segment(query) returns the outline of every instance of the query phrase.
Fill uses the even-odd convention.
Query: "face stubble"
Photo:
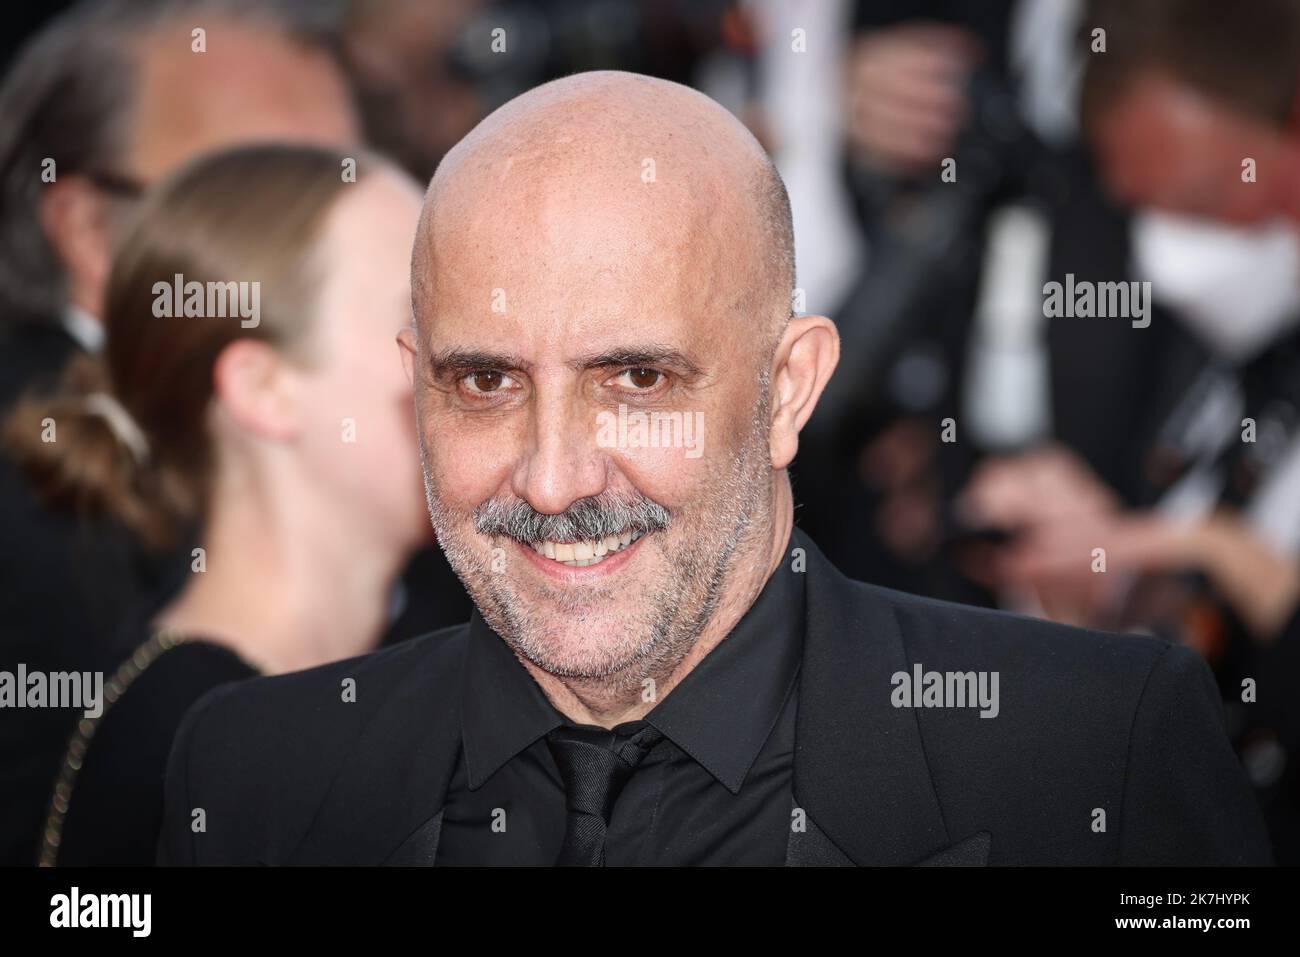
[[[748,554],[770,524],[771,473],[769,452],[770,402],[769,380],[766,364],[758,377],[759,401],[755,402],[746,437],[696,499],[671,511],[671,529],[650,534],[639,547],[658,550],[661,569],[634,600],[618,602],[619,594],[639,584],[622,571],[614,584],[578,588],[529,583],[527,592],[510,573],[511,561],[507,550],[504,571],[494,571],[494,562],[509,543],[499,537],[486,538],[475,530],[474,509],[459,509],[448,503],[437,484],[434,455],[421,436],[421,454],[430,518],[442,549],[487,623],[521,659],[564,681],[577,695],[624,701],[664,683],[691,651],[715,613],[734,570],[737,554]],[[602,642],[574,642],[572,637],[599,626],[597,617],[617,620],[619,635]],[[756,552],[765,560],[767,552],[761,546]]]

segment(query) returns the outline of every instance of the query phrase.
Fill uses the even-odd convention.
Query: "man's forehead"
[[[426,288],[416,296],[416,319],[426,333],[430,352],[450,348],[523,354],[532,362],[550,365],[571,365],[590,355],[655,346],[689,356],[697,366],[704,366],[715,351],[735,351],[753,324],[748,320],[741,272],[728,265],[724,246],[709,241],[649,248],[598,237],[588,245],[574,243],[487,256],[463,257],[458,249],[434,255],[426,273]]]
[[[747,253],[734,220],[716,211],[712,202],[700,199],[693,210],[673,195],[674,187],[664,187],[652,198],[629,197],[614,184],[602,193],[573,184],[516,194],[502,189],[489,209],[478,215],[433,214],[436,222],[412,262],[424,292],[417,310],[438,316],[471,314],[490,322],[511,318],[537,325],[562,326],[566,333],[600,335],[609,324],[667,323],[720,316],[740,297],[746,271],[736,265]]]
[[[458,265],[480,263],[489,266],[520,260],[537,264],[540,257],[617,274],[625,257],[673,259],[691,260],[691,247],[706,241],[712,245],[743,240],[752,225],[744,191],[711,168],[693,163],[683,151],[639,159],[633,154],[608,153],[585,163],[560,154],[520,164],[512,155],[491,156],[426,199],[429,238],[437,258]]]

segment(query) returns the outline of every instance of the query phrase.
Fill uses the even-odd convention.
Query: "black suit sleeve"
[[[192,823],[197,795],[191,794],[190,781],[191,750],[196,729],[212,703],[230,690],[230,686],[217,688],[203,696],[187,712],[174,738],[167,764],[164,798],[164,813],[157,854],[157,864],[161,866],[186,866],[198,863]]]
[[[1271,864],[1271,851],[1258,804],[1224,729],[1222,702],[1209,668],[1200,656],[1186,646],[1171,645],[1155,663],[1138,704],[1131,733],[1121,815],[1120,862],[1126,864],[1177,865]]]

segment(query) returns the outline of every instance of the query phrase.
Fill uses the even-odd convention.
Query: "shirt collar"
[[[700,764],[734,794],[738,792],[778,718],[793,685],[801,659],[804,629],[804,574],[793,569],[786,549],[779,565],[735,628],[644,718]]]
[[[461,724],[468,786],[475,790],[513,757],[563,722],[563,717],[553,706],[504,640],[493,631],[475,608],[471,616],[462,685]]]
[[[104,327],[92,314],[77,306],[70,303],[64,306],[60,317],[63,328],[86,352],[94,354],[101,350],[105,336]]]
[[[735,628],[644,718],[730,790],[737,793],[777,720],[794,683],[802,653],[804,610],[804,575],[792,568],[787,554]],[[502,638],[495,634],[476,609],[472,615],[463,679],[462,731],[468,786],[474,790],[516,755],[565,721]]]

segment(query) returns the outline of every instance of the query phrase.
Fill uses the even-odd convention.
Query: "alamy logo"
[[[921,664],[917,663],[910,674],[904,671],[895,672],[890,679],[895,688],[891,695],[891,703],[896,708],[980,708],[980,718],[995,718],[999,712],[999,672],[952,672],[924,671]]]
[[[0,708],[81,708],[86,718],[97,718],[102,714],[103,700],[103,672],[57,672],[27,671],[25,664],[19,663],[16,672],[0,671]]]
[[[1149,281],[1108,282],[1076,281],[1073,273],[1066,273],[1065,283],[1049,281],[1043,287],[1044,302],[1043,311],[1046,318],[1129,318],[1133,328],[1145,328],[1150,325],[1151,285]]]
[[[703,451],[703,412],[628,411],[626,404],[620,402],[617,414],[607,411],[600,412],[597,417],[597,445],[603,448],[686,448],[686,458],[699,458]]]
[[[194,280],[186,281],[181,273],[176,273],[171,283],[164,281],[155,282],[152,288],[154,294],[153,315],[158,318],[240,318],[241,328],[256,328],[260,323],[260,282],[210,281],[205,283]]]
[[[81,894],[77,886],[73,886],[68,894],[56,894],[51,899],[50,926],[56,928],[130,928],[134,937],[148,937],[151,931],[151,894]]]

